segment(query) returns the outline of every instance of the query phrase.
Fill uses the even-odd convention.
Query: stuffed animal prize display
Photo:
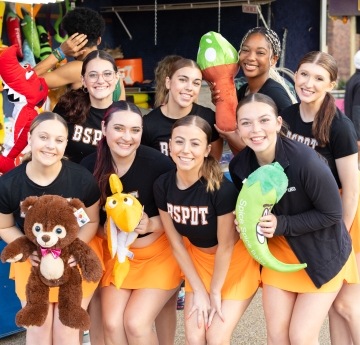
[[[48,88],[44,79],[38,77],[34,70],[29,66],[22,67],[18,62],[16,55],[18,49],[17,45],[13,45],[5,50],[0,57],[0,75],[4,85],[4,90],[7,90],[7,94],[8,100],[14,104],[14,108],[12,116],[15,121],[12,135],[4,144],[4,149],[0,158],[0,172],[4,173],[15,167],[14,160],[20,154],[27,144],[27,138],[31,123],[38,113],[35,107],[39,108],[43,105],[47,98],[48,92]]]
[[[116,174],[112,174],[109,178],[110,187],[113,195],[107,198],[105,208],[107,215],[107,237],[109,250],[112,258],[116,257],[113,272],[116,288],[119,289],[130,269],[130,263],[128,258],[133,258],[133,254],[129,249],[130,245],[135,241],[138,235],[134,230],[140,222],[143,214],[143,208],[139,201],[135,197],[130,194],[122,193],[123,189],[122,183]]]
[[[236,108],[238,103],[234,79],[239,70],[238,57],[238,52],[221,34],[211,31],[202,36],[199,46],[197,57],[197,61],[202,71],[203,78],[207,81],[216,83],[216,89],[221,90],[220,97],[216,103],[216,124],[221,130],[232,131],[236,130]]]
[[[282,272],[295,272],[307,267],[306,263],[300,264],[286,264],[281,262],[274,257],[269,250],[266,237],[262,233],[258,225],[261,217],[269,214],[275,203],[277,203],[286,192],[288,184],[288,180],[280,164],[276,162],[272,164],[262,166],[249,175],[244,184],[238,197],[235,211],[237,220],[241,231],[241,237],[250,255],[263,266],[272,270]]]
[[[86,311],[81,307],[82,293],[82,279],[78,267],[70,267],[68,260],[72,254],[81,270],[83,280],[97,282],[102,278],[102,268],[100,260],[92,249],[77,237],[80,225],[84,223],[84,213],[85,205],[78,199],[66,199],[56,195],[45,195],[40,197],[32,196],[25,199],[21,205],[21,210],[25,215],[24,228],[25,235],[8,244],[1,253],[2,262],[23,262],[27,260],[33,251],[37,250],[40,261],[38,266],[32,266],[26,289],[26,306],[17,313],[16,323],[19,327],[42,326],[48,314],[49,300],[49,287],[59,287],[59,296],[58,300],[59,318],[64,325],[75,329],[86,330],[90,328],[90,318]]]

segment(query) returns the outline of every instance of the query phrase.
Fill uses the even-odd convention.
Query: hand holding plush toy
[[[249,253],[253,258],[263,266],[270,269],[281,272],[295,272],[307,267],[306,263],[302,264],[286,264],[276,259],[269,250],[266,239],[258,225],[261,217],[269,215],[275,203],[278,202],[285,193],[288,185],[288,179],[280,164],[276,163],[262,166],[256,170],[246,179],[238,197],[235,211],[237,220],[241,233],[241,238]]]
[[[215,32],[211,31],[201,37],[197,58],[197,61],[202,71],[203,78],[209,82],[216,82],[216,88],[221,90],[221,94],[216,103],[216,124],[221,130],[232,131],[236,130],[236,109],[238,102],[234,83],[234,79],[239,70],[238,58],[238,54],[236,50],[223,36]]]
[[[121,287],[122,283],[129,271],[130,265],[128,257],[133,258],[133,254],[129,249],[130,245],[135,241],[138,235],[134,230],[140,222],[143,214],[143,209],[140,203],[135,197],[130,194],[126,194],[122,193],[123,189],[122,183],[116,174],[112,174],[109,179],[111,190],[113,195],[107,198],[105,206],[108,219],[107,224],[107,234],[109,251],[113,259],[116,255],[116,258],[113,273],[115,280],[115,285],[118,290]]]
[[[69,266],[68,261],[71,255],[74,257],[81,269],[83,280],[95,282],[101,280],[102,270],[100,260],[89,246],[78,238],[79,225],[74,213],[78,209],[86,207],[79,199],[67,199],[54,195],[45,195],[40,197],[28,197],[21,203],[21,211],[25,213],[24,229],[25,235],[8,244],[4,249],[1,255],[2,262],[25,262],[35,249],[40,259],[39,267],[33,266],[26,288],[26,306],[17,313],[16,323],[19,327],[42,326],[48,314],[49,300],[49,287],[59,287],[59,296],[58,300],[59,318],[64,325],[75,329],[86,330],[90,328],[90,318],[86,311],[81,307],[82,295],[82,279],[78,268]]]

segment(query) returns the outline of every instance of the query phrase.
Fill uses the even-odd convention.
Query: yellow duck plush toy
[[[118,290],[122,284],[130,268],[130,263],[128,258],[133,258],[133,254],[129,249],[130,245],[135,241],[138,235],[134,230],[140,222],[143,214],[143,208],[139,201],[135,197],[130,194],[126,194],[122,193],[123,189],[122,183],[116,174],[112,174],[109,178],[110,187],[113,195],[107,198],[105,208],[107,215],[107,231],[108,245],[111,256],[116,258],[113,270],[113,274],[115,279],[115,285]]]

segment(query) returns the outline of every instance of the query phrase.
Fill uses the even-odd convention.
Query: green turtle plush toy
[[[216,89],[220,90],[219,98],[216,103],[216,124],[221,130],[232,131],[236,129],[236,109],[238,102],[234,82],[234,78],[239,71],[238,56],[238,52],[221,34],[211,31],[202,36],[199,46],[197,57],[197,61],[202,71],[203,78],[207,81],[216,83]]]
[[[241,234],[241,237],[250,255],[263,266],[270,269],[281,272],[294,272],[307,267],[306,263],[300,264],[286,264],[281,262],[274,257],[269,250],[266,237],[262,233],[258,225],[261,217],[270,214],[274,204],[278,202],[285,193],[288,185],[288,180],[280,164],[276,162],[272,164],[262,166],[251,174],[245,182],[238,197],[235,211]]]

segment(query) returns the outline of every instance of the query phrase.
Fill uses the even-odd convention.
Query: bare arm
[[[229,268],[235,241],[235,235],[237,239],[238,237],[236,234],[234,221],[235,217],[233,213],[229,213],[218,217],[217,218],[217,231],[218,245],[215,256],[214,269],[210,287],[211,312],[208,325],[210,326],[212,319],[216,312],[224,322],[224,318],[221,311],[221,291]]]
[[[18,227],[16,227],[14,218],[12,213],[10,214],[4,214],[0,213],[0,237],[7,243],[9,243],[20,237],[24,235]]]
[[[198,315],[198,324],[199,328],[203,325],[207,325],[208,321],[208,313],[210,309],[210,303],[209,296],[204,285],[195,268],[189,254],[186,249],[181,235],[177,231],[174,226],[170,215],[166,212],[159,209],[160,216],[168,239],[170,243],[172,250],[174,256],[185,275],[189,281],[194,293],[193,303],[187,316],[186,315],[187,320],[197,309]]]
[[[85,211],[91,221],[81,227],[78,234],[78,238],[85,242],[85,243],[89,243],[94,236],[96,235],[99,225],[99,200],[91,206],[85,209]]]
[[[223,148],[223,140],[224,139],[220,138],[213,142],[211,142],[211,148],[210,155],[214,158],[219,162],[221,159]]]
[[[123,80],[120,76],[120,82],[121,92],[119,101],[120,100],[126,100],[126,94],[124,85]]]
[[[356,213],[357,207],[359,200],[359,188],[358,153],[349,156],[343,157],[335,160],[336,165],[339,177],[342,187],[342,192],[341,199],[342,197],[343,215],[343,219],[348,230],[349,231],[353,222]]]

